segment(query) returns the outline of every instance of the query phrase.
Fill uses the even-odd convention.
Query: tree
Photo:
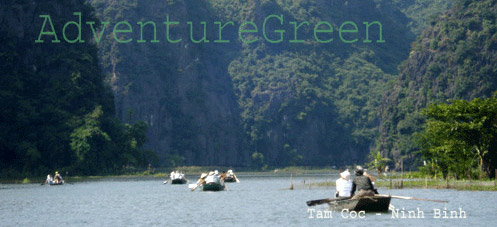
[[[497,138],[497,92],[493,97],[485,99],[477,98],[471,101],[459,100],[455,100],[448,104],[431,105],[421,112],[428,117],[425,131],[420,135],[419,144],[422,152],[425,157],[431,160],[436,160],[442,166],[444,171],[454,171],[458,172],[474,165],[470,160],[479,159],[477,164],[481,171],[486,172],[488,176],[494,177],[492,170],[496,167],[495,160],[490,159],[496,151],[492,144]]]
[[[391,159],[383,157],[380,151],[372,151],[370,154],[372,160],[369,164],[369,166],[374,168],[377,172],[379,177],[381,174],[387,165],[387,163],[391,161]]]

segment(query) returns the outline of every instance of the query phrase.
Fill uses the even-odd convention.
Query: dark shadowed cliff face
[[[382,113],[380,131],[381,135],[378,144],[384,151],[388,152],[397,160],[416,149],[413,134],[422,128],[424,120],[418,111],[427,105],[444,102],[448,99],[463,99],[468,100],[478,97],[489,97],[497,88],[497,26],[496,22],[497,8],[497,1],[488,0],[486,1],[457,1],[452,9],[435,19],[414,44],[409,58],[401,67],[401,73],[394,87],[385,97],[381,109]]]
[[[123,125],[115,117],[113,96],[109,88],[105,86],[99,63],[97,46],[90,42],[92,35],[90,28],[83,25],[87,21],[96,21],[93,8],[84,1],[71,0],[65,1],[48,0],[44,1],[25,1],[0,2],[0,64],[0,102],[3,106],[0,112],[0,169],[2,177],[11,177],[35,175],[39,176],[55,170],[84,175],[119,173],[124,170],[124,166],[136,168],[147,166],[151,159],[147,160],[142,149],[145,138],[146,124]],[[81,33],[78,32],[79,19],[77,15],[81,15]]]
[[[414,37],[407,28],[408,18],[393,6],[383,7],[372,1],[234,1],[220,0],[198,1],[129,1],[96,0],[91,1],[102,21],[111,21],[110,28],[118,21],[128,20],[135,30],[129,36],[134,40],[126,45],[115,42],[110,31],[100,45],[100,54],[105,73],[114,90],[117,115],[124,121],[145,120],[149,126],[147,147],[157,152],[165,165],[247,165],[253,160],[276,166],[293,165],[340,165],[363,161],[371,148],[377,124],[376,107],[399,63],[407,57],[410,41]],[[267,31],[285,28],[284,43],[276,44],[267,42],[261,32],[264,19],[270,15],[282,16],[284,23],[268,23]],[[313,27],[320,21],[327,21],[334,27],[333,42],[324,44],[313,41]],[[245,21],[254,21],[260,31],[251,37],[261,40],[252,44],[242,44],[238,36],[238,26]],[[359,41],[351,44],[341,42],[337,30],[346,20],[357,23]],[[149,43],[153,35],[151,30],[145,31],[146,43],[138,43],[140,26],[136,23],[141,21],[153,21],[157,23],[157,43]],[[190,41],[188,20],[193,22],[195,39],[199,39],[202,33],[200,22],[206,21],[208,43],[195,44]],[[373,43],[363,43],[366,34],[363,22],[380,21],[383,25],[382,36],[387,42],[379,42],[379,28],[372,25],[369,36]],[[227,28],[222,36],[231,43],[213,43],[218,37],[218,28],[213,21],[233,21],[236,26]],[[167,16],[180,24],[172,27],[171,39],[184,38],[180,43],[167,43],[164,22]],[[287,40],[294,39],[291,21],[311,23],[299,31],[298,37],[305,43],[293,44]],[[274,32],[268,35],[271,40],[277,38]],[[344,39],[355,38],[349,34]]]
[[[97,49],[94,45],[82,44],[51,43],[53,36],[42,37],[45,43],[35,43],[44,21],[39,15],[52,15],[52,21],[55,29],[58,33],[58,40],[62,39],[61,29],[68,20],[78,19],[72,15],[72,11],[81,11],[87,13],[84,19],[93,19],[89,13],[93,8],[77,1],[66,1],[63,5],[53,1],[38,2],[34,1],[20,1],[12,3],[2,1],[0,7],[1,38],[0,59],[0,69],[1,77],[0,98],[2,106],[0,125],[0,152],[1,170],[10,168],[11,172],[15,171],[38,174],[37,170],[66,167],[71,164],[76,154],[70,150],[70,134],[78,125],[79,118],[94,109],[96,105],[103,105],[105,114],[113,116],[112,96],[104,90],[96,53]],[[82,39],[89,38],[89,34]]]
[[[248,163],[248,157],[242,147],[243,143],[239,121],[239,112],[229,76],[225,67],[230,57],[220,54],[216,45],[204,44],[194,44],[189,41],[189,28],[185,21],[193,21],[197,29],[200,21],[216,21],[210,17],[206,4],[201,1],[187,4],[182,1],[94,1],[93,4],[97,9],[102,20],[114,23],[123,20],[129,21],[138,32],[133,33],[133,40],[140,39],[140,28],[136,23],[140,21],[154,21],[157,25],[157,38],[160,43],[139,43],[133,42],[126,44],[116,43],[110,33],[100,46],[103,66],[114,92],[117,115],[123,120],[128,121],[145,120],[149,126],[147,147],[157,152],[165,165],[176,165],[180,164],[193,165],[239,165]],[[171,21],[180,21],[180,25],[171,28],[171,40],[180,37],[184,40],[177,43],[167,43],[164,23],[168,14]],[[153,40],[153,33],[145,28],[144,39],[148,41]],[[215,31],[210,30],[209,38]]]

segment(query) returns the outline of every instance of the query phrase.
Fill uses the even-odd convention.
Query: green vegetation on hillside
[[[338,1],[309,0],[245,1],[212,0],[200,1],[91,0],[88,4],[77,1],[32,1],[24,0],[8,4],[2,3],[1,26],[0,69],[0,101],[7,107],[0,110],[0,167],[5,176],[23,173],[35,175],[57,170],[83,175],[120,173],[150,165],[164,167],[187,165],[250,166],[254,168],[293,166],[340,166],[368,162],[379,171],[387,165],[403,166],[415,168],[422,165],[423,157],[431,160],[446,157],[437,151],[448,144],[418,143],[416,133],[430,128],[435,113],[423,115],[420,109],[452,100],[488,99],[497,88],[497,1],[443,0],[360,0]],[[305,40],[300,43],[279,43],[259,42],[248,44],[240,42],[236,29],[226,29],[223,38],[232,42],[195,44],[186,39],[176,44],[165,42],[164,19],[168,16],[176,21],[192,21],[196,35],[200,34],[202,21],[212,22],[216,21],[240,23],[248,20],[260,25],[268,15],[282,15],[285,21],[307,21],[312,25],[325,20],[333,27],[335,40],[341,23],[349,20],[361,26],[363,22],[380,21],[383,27],[372,26],[368,34],[373,41],[381,35],[386,42],[320,43],[313,39],[313,26],[303,26],[299,32]],[[74,12],[81,12],[85,21],[131,21],[135,27],[136,22],[156,21],[159,43],[116,43],[108,29],[98,47],[89,42],[93,33],[87,26],[82,26],[85,43],[35,44],[43,21],[39,14],[50,14],[57,31],[61,31],[67,21],[75,20]],[[451,139],[450,152],[464,155],[456,157],[471,160],[475,147],[464,141]],[[460,168],[494,168],[485,163],[485,153],[480,153],[483,165],[470,161],[455,167],[438,167],[437,171],[453,172],[459,175],[468,174]],[[172,28],[172,38],[189,37],[190,28],[185,22]],[[293,31],[293,24],[268,24],[267,30]],[[217,30],[208,28],[206,36],[218,38]],[[153,34],[150,26],[143,34],[150,41]],[[360,29],[350,36],[365,37],[364,30]],[[68,31],[70,38],[78,35],[70,25]],[[250,38],[265,39],[260,30]],[[138,41],[139,32],[128,34]],[[284,40],[295,38],[289,31]],[[488,147],[488,157],[494,154]],[[421,148],[426,156],[417,153]]]
[[[408,166],[418,166],[422,164],[420,156],[413,152],[417,150],[414,134],[422,130],[426,118],[418,111],[429,105],[444,102],[448,99],[461,100],[490,97],[497,88],[497,65],[495,61],[497,57],[497,1],[493,0],[477,1],[455,1],[451,9],[434,20],[413,45],[409,59],[400,66],[401,73],[395,86],[385,97],[381,108],[382,114],[380,130],[380,137],[377,141],[377,145],[385,156],[393,157],[396,165],[400,165],[401,160],[406,159]]]
[[[2,3],[1,26],[0,49],[0,102],[5,107],[0,110],[0,170],[3,177],[23,175],[44,175],[57,170],[74,174],[97,174],[120,173],[127,168],[148,166],[155,154],[143,151],[142,146],[145,142],[146,125],[142,123],[130,124],[122,124],[115,117],[113,98],[109,89],[104,85],[98,61],[96,46],[88,43],[68,44],[38,44],[34,42],[43,22],[39,15],[44,14],[51,14],[56,31],[62,31],[65,22],[76,19],[71,13],[76,10],[83,12],[84,19],[95,20],[92,16],[93,9],[89,5],[70,1],[63,4],[57,1],[47,1],[41,4],[31,4],[29,0],[7,4]],[[68,37],[76,37],[76,31],[68,27]],[[83,31],[84,39],[89,40],[91,32]],[[54,5],[67,8],[60,12]],[[12,15],[25,15],[18,18]]]

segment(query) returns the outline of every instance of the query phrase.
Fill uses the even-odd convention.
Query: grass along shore
[[[484,191],[497,191],[497,181],[493,180],[462,180],[450,179],[446,180],[442,179],[431,179],[427,178],[423,179],[418,178],[416,179],[395,179],[391,178],[387,179],[377,179],[375,183],[376,187],[381,188],[397,189],[408,188],[431,189],[452,189],[461,190]],[[315,187],[335,187],[335,181],[329,181],[309,183],[311,184],[310,188]]]

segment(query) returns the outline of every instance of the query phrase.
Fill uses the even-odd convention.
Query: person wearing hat
[[[365,169],[363,175],[367,177],[371,180],[373,187],[374,188],[373,191],[375,194],[379,194],[376,188],[375,184],[376,178],[373,176],[369,174],[368,174],[366,170]]]
[[[202,173],[198,181],[197,180],[197,185],[202,184],[206,183],[205,182],[205,180],[208,175],[207,173]]]
[[[350,173],[347,168],[347,170],[344,171],[340,173],[340,178],[336,180],[336,192],[335,197],[349,197],[351,196],[350,191],[351,193],[352,183],[350,179]]]
[[[205,179],[205,182],[208,183],[216,183],[216,181],[215,172],[211,171]]]
[[[351,192],[350,194],[354,198],[352,199],[366,196],[372,196],[375,194],[374,187],[369,177],[362,175],[364,174],[364,170],[361,166],[357,166],[356,168],[354,180],[353,179]],[[356,190],[358,192],[356,196],[355,194]]]
[[[220,180],[219,171],[217,170],[214,171],[214,176],[213,177],[215,182],[218,183]]]
[[[63,181],[61,176],[58,172],[57,170],[55,173],[54,179],[54,183],[57,184],[61,183]]]

